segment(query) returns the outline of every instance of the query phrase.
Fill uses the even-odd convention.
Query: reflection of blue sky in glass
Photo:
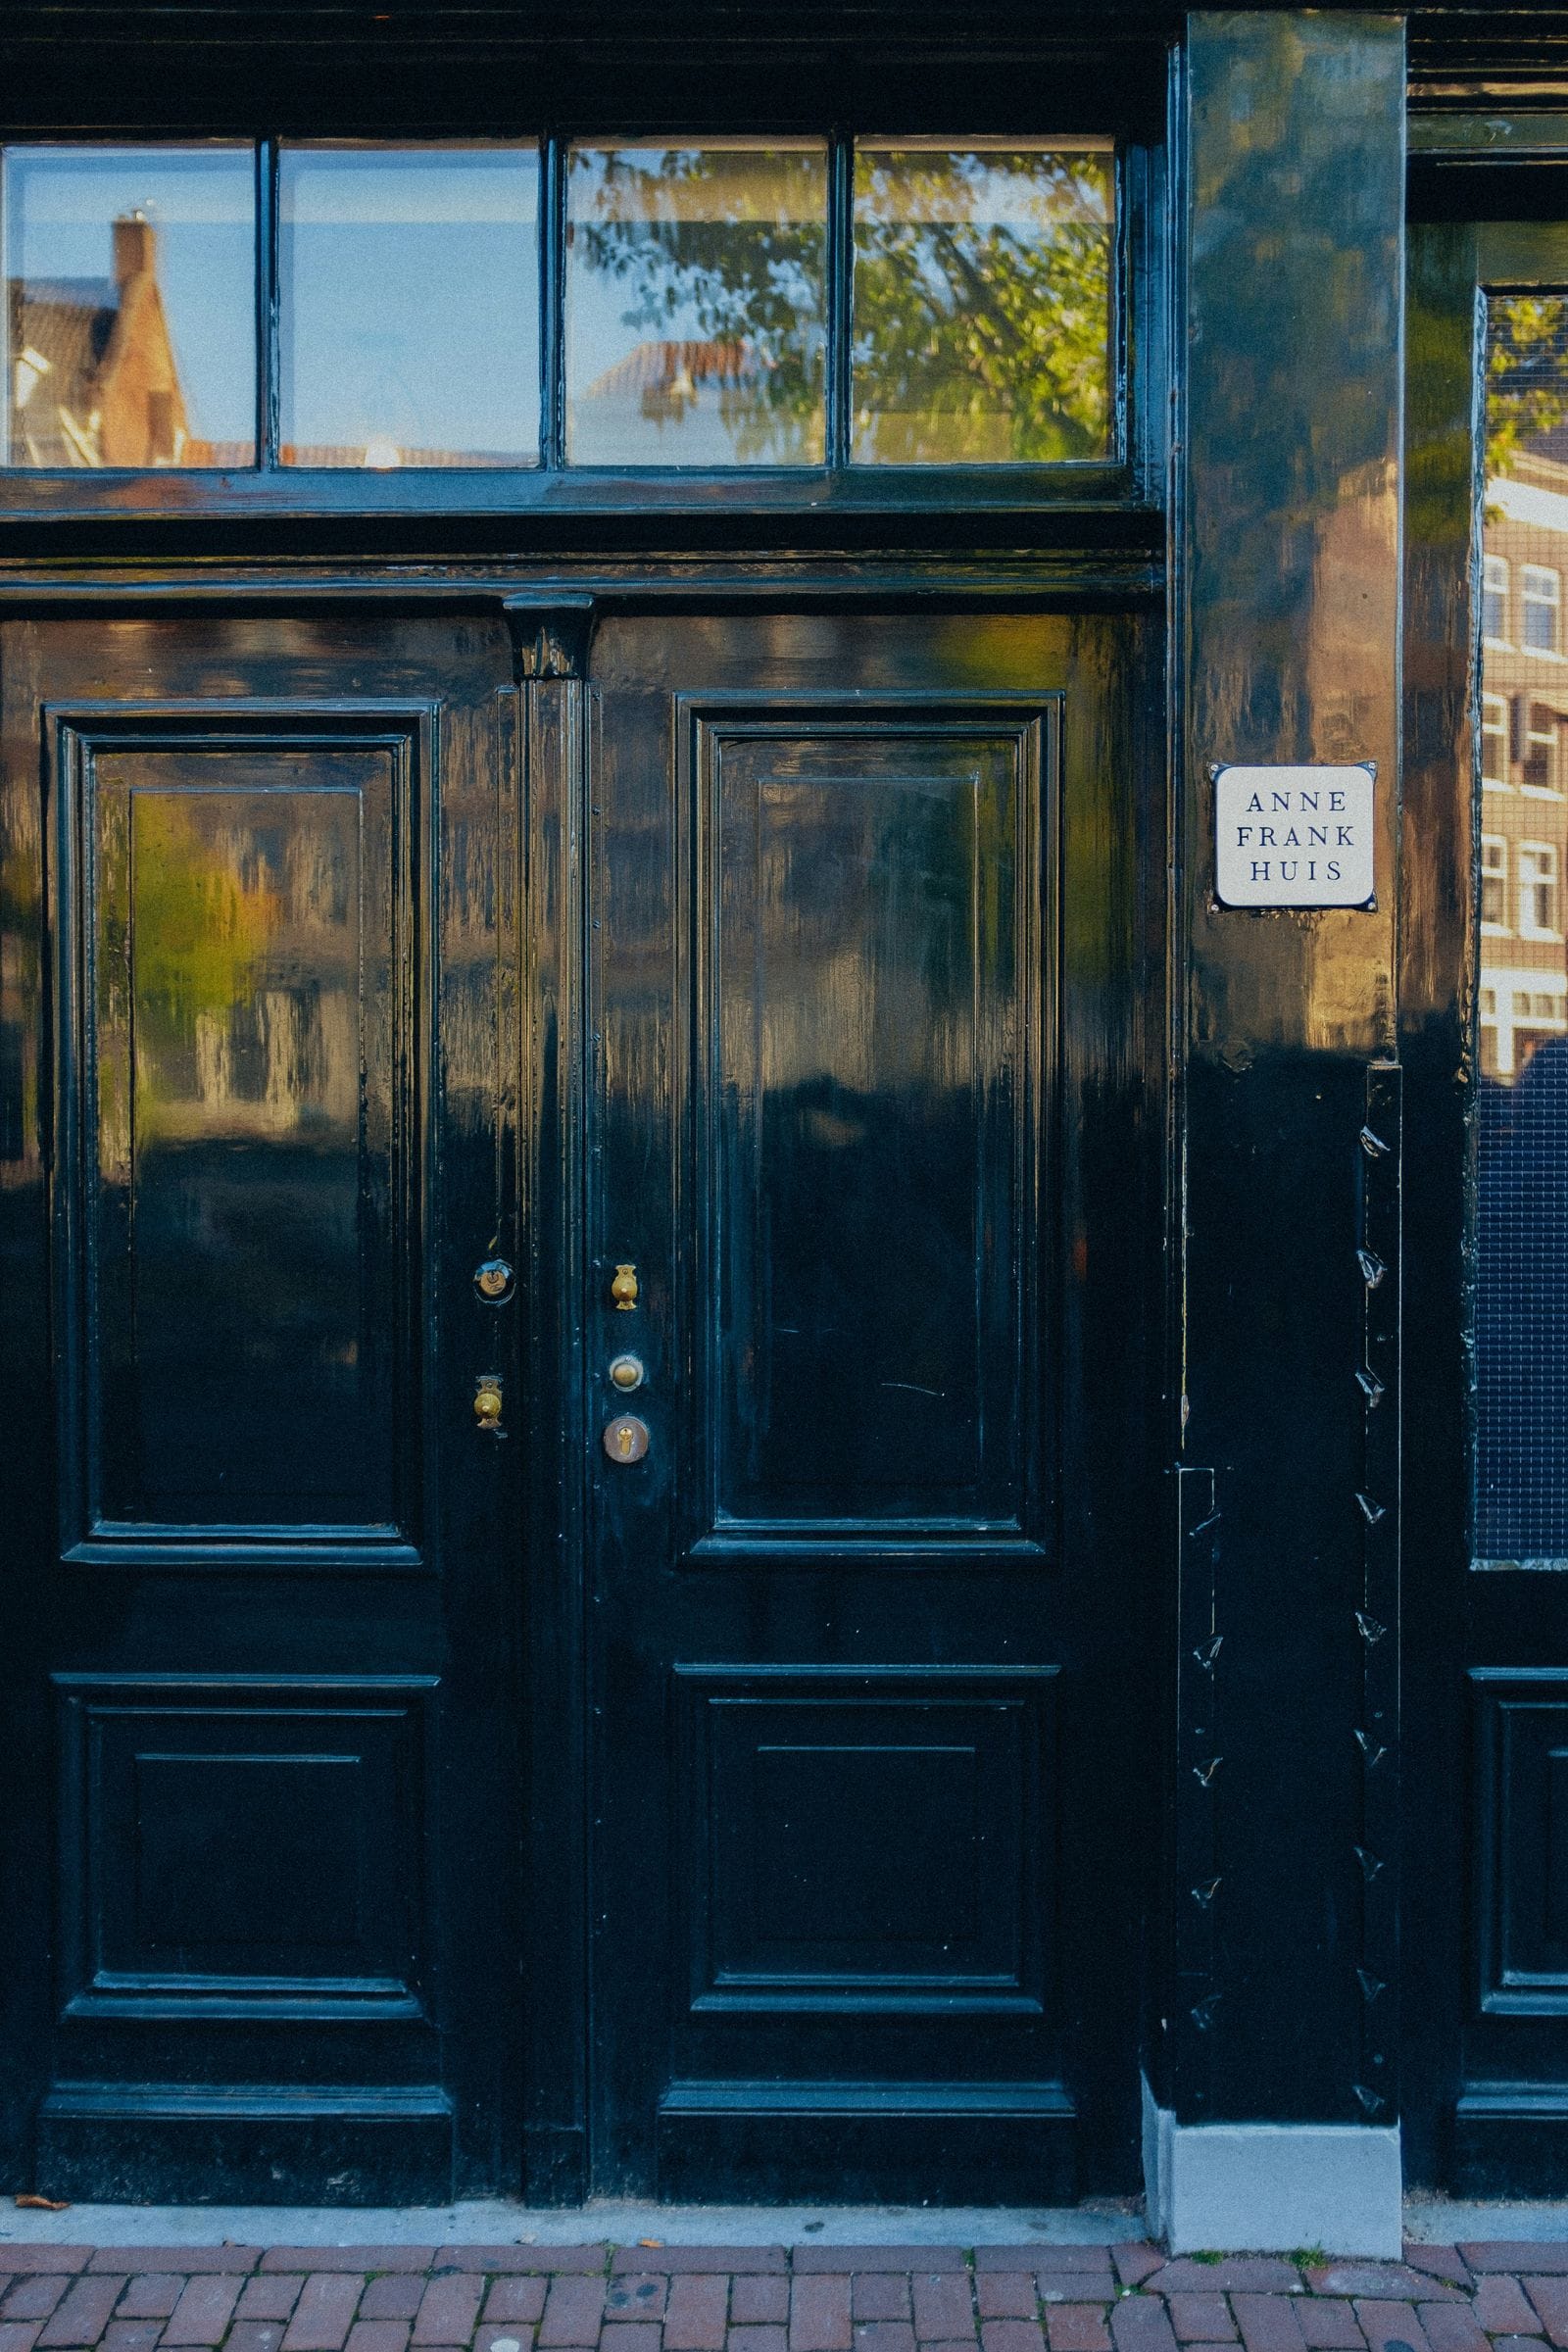
[[[533,147],[513,149],[285,149],[280,159],[281,442],[302,464],[393,465],[404,462],[536,463],[539,406],[538,161]]]
[[[158,231],[158,275],[191,433],[209,442],[253,444],[256,411],[254,166],[251,148],[89,148],[31,146],[6,149],[3,193],[5,266],[8,279],[110,282],[113,274],[112,222],[140,211]]]
[[[566,460],[573,465],[711,466],[823,462],[827,163],[822,141],[734,141],[676,148],[651,142],[574,145],[568,162],[565,326]]]

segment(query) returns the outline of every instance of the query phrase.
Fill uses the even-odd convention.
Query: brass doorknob
[[[502,1384],[499,1376],[492,1374],[480,1375],[476,1384],[473,1407],[479,1430],[482,1434],[501,1435],[499,1426],[504,1402]]]
[[[628,1262],[616,1264],[611,1287],[611,1295],[618,1311],[629,1311],[635,1307],[639,1295],[639,1284],[635,1265]]]

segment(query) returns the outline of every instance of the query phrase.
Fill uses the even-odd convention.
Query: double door
[[[1163,840],[1136,617],[898,612],[861,592],[846,609],[562,607],[455,589],[448,601],[22,613],[4,623],[6,1574],[0,1584],[11,1737],[1,2008],[11,2169],[70,2197],[229,2195],[389,2202],[467,2193],[1056,2198],[1134,2182],[1141,1867],[1152,1844],[1153,1437],[1158,1412]]]

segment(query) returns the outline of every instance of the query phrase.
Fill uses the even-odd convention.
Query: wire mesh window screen
[[[1474,1239],[1476,1349],[1474,1555],[1481,1564],[1568,1564],[1568,958],[1560,899],[1568,822],[1560,746],[1568,715],[1568,662],[1558,648],[1562,573],[1568,563],[1568,296],[1544,292],[1493,297],[1488,314],[1479,789],[1486,796],[1478,873],[1478,1111]]]

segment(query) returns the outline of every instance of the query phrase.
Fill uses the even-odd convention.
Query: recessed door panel
[[[81,1071],[80,1133],[66,1183],[80,1186],[84,1252],[66,1272],[66,1315],[80,1344],[79,1391],[65,1397],[66,1439],[82,1436],[78,1541],[133,1534],[320,1537],[326,1529],[415,1540],[419,1449],[399,1443],[398,1399],[416,1396],[411,1180],[423,1058],[414,917],[413,805],[422,786],[416,728],[313,736],[280,713],[237,737],[145,713],[129,727],[58,722],[61,834],[79,823],[78,970],[68,963],[62,994]]]
[[[712,1431],[708,1533],[871,1542],[902,1534],[1020,1537],[1034,1516],[1034,1230],[1022,1213],[1036,1178],[1031,1044],[1038,1034],[1039,838],[1053,807],[1048,712],[960,707],[788,705],[698,708],[688,712],[700,852],[696,875],[697,962],[709,982],[700,1016],[710,1152],[703,1165],[707,1381],[700,1421]]]

